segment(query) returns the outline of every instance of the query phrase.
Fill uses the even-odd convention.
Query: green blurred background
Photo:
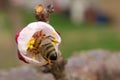
[[[55,9],[55,13],[50,16],[50,24],[61,34],[62,42],[60,46],[60,49],[66,59],[72,54],[72,53],[86,50],[97,49],[106,49],[112,51],[120,51],[120,17],[119,10],[117,10],[118,7],[119,9],[119,5],[117,6],[113,6],[118,4],[115,4],[120,2],[114,1],[110,3],[111,2],[107,2],[101,1],[101,5],[99,1],[99,4],[98,8],[96,8],[96,4],[98,4],[98,2],[93,2],[95,0],[91,0],[90,4],[88,1],[87,3],[86,1],[87,9],[86,6],[83,6],[77,9],[75,7],[76,11],[73,9],[72,8],[74,4],[78,5],[73,1],[69,0],[69,4],[66,4],[69,6],[61,7],[59,1],[58,2],[54,2]],[[46,6],[48,3],[53,4],[53,1],[52,0],[48,0],[48,1],[44,3],[44,1],[38,2],[40,1],[36,0],[36,2],[31,0],[32,1],[26,0],[27,1],[21,0],[1,0],[0,3],[0,69],[4,69],[18,66],[23,64],[25,64],[20,61],[19,60],[17,56],[17,47],[15,41],[15,33],[24,27],[28,24],[37,20],[35,19],[34,14],[34,7],[39,3],[37,2],[41,3]],[[75,14],[74,12],[78,13],[78,14],[84,16],[84,19],[76,19],[73,14]],[[85,9],[82,13],[79,14],[79,10],[79,9],[83,9],[84,7]],[[109,9],[109,6],[112,6],[112,8]],[[83,0],[79,0],[77,1],[81,1]],[[84,11],[84,15],[82,14]],[[92,7],[91,4],[91,2],[92,3]],[[89,7],[88,4],[88,3],[89,3]],[[94,6],[93,3],[95,4]],[[101,13],[103,14],[98,14]],[[101,18],[102,15],[102,20]],[[59,3],[59,7],[58,5]],[[96,17],[97,15],[97,19]]]

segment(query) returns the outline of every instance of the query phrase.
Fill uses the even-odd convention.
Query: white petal
[[[52,26],[44,22],[42,22],[38,21],[40,22],[35,22],[31,23],[24,28],[23,29],[20,33],[18,39],[18,48],[21,54],[26,60],[27,61],[31,63],[38,63],[45,64],[45,62],[43,61],[39,62],[41,61],[34,60],[31,58],[27,56],[26,57],[27,51],[27,47],[28,49],[27,45],[29,41],[35,32],[43,30],[43,34],[45,34],[47,36],[51,35],[57,39],[58,43],[55,45],[59,45],[60,41],[61,43],[61,38],[60,37],[57,33]],[[55,34],[52,33],[55,32]]]

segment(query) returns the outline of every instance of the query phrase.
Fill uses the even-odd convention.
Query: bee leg
[[[54,37],[49,35],[50,36],[46,36],[46,38],[48,38],[53,42],[57,42]]]
[[[52,42],[57,43],[58,43],[57,39],[51,36],[49,36],[49,38]]]
[[[50,35],[48,36],[46,37],[50,39],[56,39]]]

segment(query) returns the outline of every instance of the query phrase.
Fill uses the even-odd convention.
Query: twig
[[[65,72],[65,68],[66,60],[64,60],[64,59],[61,55],[58,60],[52,64],[50,65],[45,66],[45,70],[46,68],[45,73],[46,71],[46,70],[54,76],[55,80],[67,80],[66,77]],[[48,23],[49,23],[49,17],[52,12],[54,12],[54,9],[52,5],[48,5],[47,8],[44,8],[41,4],[39,5],[35,8],[35,14],[36,18],[38,21],[42,21]]]
[[[50,72],[52,73],[56,80],[68,80],[66,79],[65,68],[66,60],[62,59],[64,58],[62,56],[61,59],[60,57],[58,61],[57,61],[52,65],[51,66]]]
[[[47,8],[44,8],[44,6],[40,4],[39,5],[35,7],[35,16],[38,21],[42,21],[48,23],[49,23],[49,17],[52,12],[54,12],[54,9],[52,5],[48,5]]]

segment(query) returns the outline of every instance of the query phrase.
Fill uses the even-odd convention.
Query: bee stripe
[[[51,51],[49,50],[54,49],[53,45],[50,43],[43,45],[44,52],[45,51]]]
[[[53,45],[50,45],[46,47],[46,50],[50,50],[48,49],[53,48]]]
[[[47,52],[46,53],[46,57],[48,58],[52,52],[56,52],[55,51],[54,47],[53,49]]]
[[[55,50],[54,46],[50,43],[48,43],[43,45],[42,46],[42,52],[43,50],[42,54],[45,59],[49,59],[48,58],[53,51],[55,51]]]
[[[47,43],[47,44],[42,45],[45,46],[46,46],[50,44],[51,43]]]

